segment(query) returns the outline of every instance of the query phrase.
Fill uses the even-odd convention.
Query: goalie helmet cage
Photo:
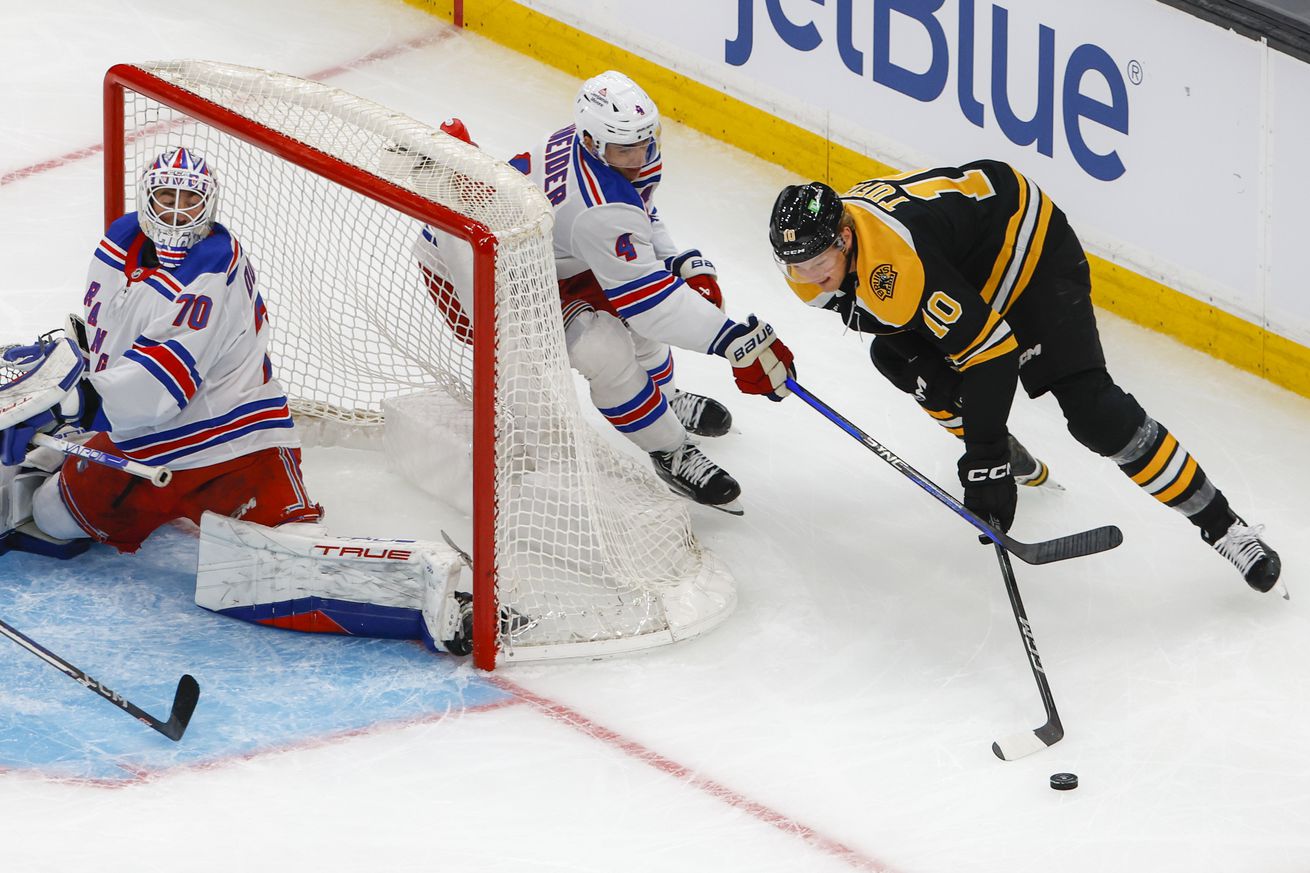
[[[184,144],[206,158],[219,180],[218,221],[230,228],[251,259],[272,327],[271,362],[301,426],[314,421],[376,431],[393,405],[414,398],[438,398],[434,429],[464,416],[464,464],[471,463],[475,664],[486,669],[511,661],[604,656],[658,646],[698,635],[721,623],[735,606],[735,584],[724,566],[693,536],[686,502],[670,494],[643,463],[617,449],[584,417],[564,344],[551,242],[552,212],[542,193],[512,167],[425,124],[338,89],[276,72],[205,61],[173,61],[112,66],[104,81],[105,225],[134,208],[138,176],[161,151]],[[472,328],[449,317],[450,301],[437,295],[457,274],[425,254],[423,263],[440,281],[424,281],[414,244],[426,227],[472,252]]]

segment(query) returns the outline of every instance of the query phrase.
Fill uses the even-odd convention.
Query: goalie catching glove
[[[727,333],[719,346],[719,351],[733,366],[734,377],[738,387],[743,393],[764,395],[775,401],[779,401],[790,393],[785,381],[796,376],[792,353],[778,337],[769,323],[759,321],[752,313],[745,323],[736,324]]]
[[[721,310],[724,309],[723,295],[717,281],[717,273],[714,264],[697,249],[689,249],[665,261],[669,272],[681,278],[704,298]]]
[[[0,351],[0,368],[21,374],[0,388],[0,466],[19,466],[25,461],[31,441],[37,433],[50,433],[70,422],[84,429],[99,405],[97,395],[81,378],[84,368],[82,356],[71,340],[61,339],[24,346],[11,346]]]

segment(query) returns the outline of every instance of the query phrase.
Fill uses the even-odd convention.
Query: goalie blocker
[[[195,602],[203,608],[240,620],[297,631],[420,640],[431,650],[463,655],[471,652],[471,596],[457,589],[464,564],[458,553],[445,544],[422,541],[322,536],[319,525],[290,525],[272,528],[205,512],[201,522]]]

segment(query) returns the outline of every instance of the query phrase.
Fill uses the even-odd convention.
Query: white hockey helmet
[[[625,167],[642,166],[654,160],[659,155],[660,117],[658,108],[646,92],[626,75],[615,71],[607,71],[586,81],[578,92],[575,102],[575,123],[577,135],[581,138],[584,133],[590,135],[595,147],[594,154],[606,164]]]
[[[140,179],[138,190],[138,221],[143,232],[160,249],[184,251],[209,235],[217,211],[218,187],[217,179],[204,158],[183,147],[179,147],[160,154]]]

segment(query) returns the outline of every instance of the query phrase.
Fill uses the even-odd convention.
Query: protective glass
[[[787,263],[775,257],[775,263],[784,276],[793,282],[804,284],[818,283],[845,269],[846,248],[840,236],[834,244],[816,256],[807,260],[795,263]]]
[[[635,143],[629,144],[607,143],[605,150],[605,161],[610,167],[630,169],[642,167],[651,162],[660,154],[659,137],[656,135]]]

